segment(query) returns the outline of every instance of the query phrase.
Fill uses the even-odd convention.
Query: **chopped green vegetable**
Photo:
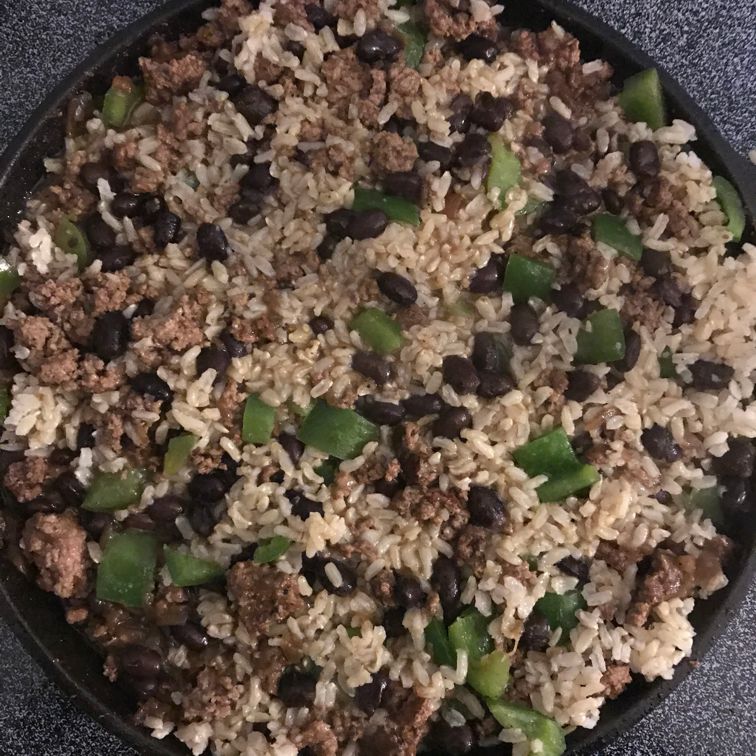
[[[586,609],[586,603],[580,591],[572,590],[563,594],[547,593],[536,602],[534,609],[547,620],[551,629],[562,628],[562,639],[566,638],[571,630],[578,625],[577,611]]]
[[[166,546],[164,550],[164,558],[173,583],[177,586],[182,587],[202,585],[221,577],[224,573],[224,568],[216,562],[200,558],[174,548]]]
[[[590,315],[587,322],[589,327],[584,324],[577,337],[577,350],[574,358],[576,363],[583,364],[597,364],[617,361],[622,359],[625,354],[625,337],[619,313],[612,309],[602,309]]]
[[[264,402],[257,395],[253,394],[248,397],[245,404],[242,421],[242,439],[245,443],[264,444],[270,440],[275,423],[275,409]]]
[[[113,534],[106,544],[97,570],[96,595],[98,599],[117,603],[130,607],[140,607],[145,605],[153,588],[158,546],[158,539],[151,533],[130,530],[122,533]]]
[[[20,278],[15,268],[10,264],[6,258],[0,257],[0,306],[3,306],[10,298],[13,293],[18,287],[20,282]]]
[[[659,373],[661,378],[669,379],[673,379],[677,378],[677,372],[672,358],[673,354],[670,348],[666,347],[659,357]]]
[[[396,352],[402,347],[404,340],[400,325],[386,313],[379,309],[370,307],[363,310],[351,321],[350,328],[358,332],[363,342],[373,350],[382,355],[386,355]]]
[[[4,422],[8,414],[12,401],[11,393],[8,386],[0,386],[0,423]]]
[[[378,427],[351,409],[335,408],[322,401],[318,401],[299,429],[298,438],[304,443],[341,460],[354,458],[359,455],[368,442],[377,440],[379,436]]]
[[[461,294],[455,301],[444,305],[444,309],[447,317],[454,318],[454,317],[465,318],[471,316],[475,313],[475,307],[470,297],[466,294]]]
[[[721,525],[724,521],[724,515],[721,504],[721,497],[718,485],[716,485],[708,488],[696,489],[691,489],[680,495],[677,499],[678,503],[689,511],[700,509],[704,517],[709,519],[716,525]]]
[[[290,413],[298,417],[306,417],[314,406],[314,402],[310,402],[307,406],[300,406],[291,399],[287,401],[287,407]]]
[[[519,729],[531,744],[530,756],[560,756],[566,751],[566,743],[564,733],[561,727],[552,719],[523,705],[509,702],[487,699],[486,703],[492,715],[501,726],[507,729]],[[539,741],[540,745],[537,749],[533,746],[534,741]]]
[[[487,629],[491,619],[484,616],[476,609],[471,607],[467,609],[449,626],[448,633],[449,640],[456,650],[466,650],[468,655],[468,660],[476,660],[493,651],[493,641]]]
[[[512,455],[516,463],[520,467],[531,477],[546,475],[550,477],[557,476],[576,468],[579,463],[566,432],[560,427],[529,442],[515,450]]]
[[[440,618],[432,618],[425,629],[425,637],[426,643],[431,647],[431,656],[436,664],[456,668],[456,652],[450,641],[444,624]]]
[[[387,194],[379,190],[355,185],[354,190],[354,201],[351,209],[358,211],[372,209],[383,210],[390,220],[416,226],[420,224],[420,215],[418,207],[411,202],[403,198]]]
[[[613,248],[622,254],[636,261],[640,260],[643,250],[641,238],[630,232],[624,220],[612,214],[605,213],[594,216],[592,223],[593,239],[597,242],[601,242]]]
[[[140,469],[132,469],[116,473],[100,472],[96,473],[83,502],[82,508],[89,511],[113,511],[123,509],[139,501],[146,484],[146,472]]]
[[[258,545],[253,557],[254,562],[260,564],[270,563],[276,561],[285,554],[291,544],[290,539],[280,535],[276,535],[268,539],[261,541]]]
[[[647,69],[626,79],[623,90],[618,97],[618,101],[628,119],[637,122],[646,122],[651,129],[659,129],[667,124],[664,97],[658,72],[656,69]]]
[[[740,241],[745,228],[746,217],[743,202],[737,190],[732,183],[722,176],[715,176],[713,180],[717,200],[728,219],[727,228],[731,233],[734,241]]]
[[[336,457],[330,457],[323,461],[318,467],[314,468],[314,472],[322,478],[325,485],[331,485],[334,481],[336,472],[339,468],[340,462]]]
[[[196,436],[187,433],[176,436],[170,439],[164,456],[163,467],[163,473],[168,476],[176,475],[186,464],[192,451],[198,440]]]
[[[549,480],[538,487],[537,491],[540,502],[545,503],[562,501],[568,497],[587,489],[600,480],[600,474],[593,465],[583,464],[571,470]]]
[[[519,216],[526,216],[536,212],[543,208],[547,203],[543,200],[538,199],[534,197],[528,197],[524,206],[516,214]]]
[[[405,65],[410,68],[417,69],[423,58],[426,41],[426,36],[424,30],[417,24],[410,22],[406,22],[398,25],[398,30],[404,42],[404,49]]]
[[[519,183],[521,176],[521,166],[520,162],[513,152],[507,147],[498,135],[492,134],[488,137],[491,148],[491,160],[486,180],[486,188],[488,192],[495,188],[499,188],[499,204],[502,208],[506,206],[506,195],[508,191]]]
[[[357,627],[347,627],[345,628],[347,636],[351,638],[361,636],[361,629]]]
[[[502,696],[509,682],[510,659],[508,655],[500,650],[497,649],[479,659],[470,661],[468,665],[468,671],[466,680],[467,684],[480,694],[487,698],[498,698]]]
[[[102,119],[106,126],[117,128],[122,128],[126,126],[134,110],[144,100],[144,90],[143,86],[125,77],[117,77],[112,85],[105,95],[102,110]]]
[[[91,257],[90,246],[87,238],[83,231],[72,221],[68,217],[63,217],[57,225],[53,239],[55,245],[62,249],[64,253],[75,255],[77,259],[77,264],[80,271],[86,268],[91,261]]]
[[[515,303],[526,303],[531,296],[549,302],[551,289],[555,276],[555,272],[549,265],[515,254],[508,259],[504,277],[504,289],[511,293]]]

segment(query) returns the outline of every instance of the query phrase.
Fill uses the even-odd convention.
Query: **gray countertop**
[[[745,156],[756,144],[756,0],[719,0],[713,4],[697,0],[578,0],[578,4],[592,11],[624,33],[665,66],[700,103],[733,146]],[[727,630],[698,668],[667,701],[610,747],[602,751],[603,756],[756,756],[756,587],[752,587],[747,599]],[[0,83],[0,151],[47,92],[80,60],[117,30],[162,3],[158,0],[0,0]],[[0,619],[0,756],[78,756],[101,753],[111,756],[134,756],[133,752],[79,710],[53,683],[49,682]]]

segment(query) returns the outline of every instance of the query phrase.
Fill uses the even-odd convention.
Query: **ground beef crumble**
[[[604,695],[610,699],[614,699],[618,697],[632,680],[629,665],[622,663],[617,663],[608,665],[600,680],[604,686]]]
[[[202,721],[222,719],[228,716],[244,692],[243,686],[236,684],[231,676],[226,672],[213,667],[206,667],[198,673],[194,686],[184,695],[182,708],[185,721]]]
[[[413,168],[418,156],[417,146],[411,140],[390,132],[381,132],[376,135],[373,141],[371,166],[379,174],[409,171]]]
[[[425,14],[432,34],[439,37],[461,40],[474,33],[494,39],[496,35],[496,21],[492,19],[481,22],[475,21],[467,3],[460,3],[453,0],[424,0],[424,7]]]
[[[156,104],[170,102],[173,96],[186,94],[197,86],[207,67],[205,59],[197,53],[191,51],[182,57],[162,62],[147,58],[140,58],[139,62],[146,85],[145,94],[147,101]]]
[[[28,457],[22,460],[10,464],[4,476],[4,484],[8,491],[20,502],[31,501],[42,493],[44,485],[49,477],[50,467],[48,460],[42,457]]]

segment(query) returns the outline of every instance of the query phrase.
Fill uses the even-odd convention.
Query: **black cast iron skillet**
[[[189,752],[173,738],[158,742],[129,722],[135,705],[130,695],[103,678],[101,658],[76,630],[66,624],[57,599],[33,586],[5,560],[0,560],[0,611],[30,654],[91,716],[142,754],[184,756]],[[114,73],[136,73],[138,55],[145,51],[148,37],[158,30],[172,36],[195,29],[209,0],[175,0],[129,27],[99,48],[45,99],[0,160],[0,225],[7,236],[20,216],[26,198],[44,174],[42,159],[61,150],[63,143],[62,112],[69,97],[78,90],[105,92]],[[589,14],[561,0],[508,0],[505,21],[510,26],[543,29],[554,19],[580,38],[584,59],[605,58],[615,67],[617,82],[655,63],[620,35]],[[671,115],[695,124],[699,138],[693,147],[714,172],[728,177],[738,187],[749,209],[749,237],[753,239],[753,218],[756,213],[756,184],[754,174],[726,143],[705,114],[669,76],[661,72]],[[683,661],[671,681],[634,682],[618,700],[605,704],[598,726],[592,730],[578,730],[567,739],[572,753],[595,753],[654,707],[688,675],[691,666]],[[724,632],[756,571],[756,516],[739,535],[740,559],[730,572],[730,585],[707,601],[698,601],[691,618],[697,631],[692,658],[701,658],[716,638]],[[502,746],[487,752],[501,754]]]

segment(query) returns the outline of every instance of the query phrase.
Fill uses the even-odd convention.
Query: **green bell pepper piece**
[[[452,318],[467,318],[475,314],[475,307],[470,297],[465,294],[461,294],[455,301],[444,305],[444,311],[447,317]]]
[[[516,703],[487,699],[486,703],[491,714],[501,726],[507,729],[519,729],[531,744],[537,740],[541,745],[539,749],[531,748],[528,756],[560,756],[566,751],[566,744],[564,732],[556,721],[528,707]]]
[[[530,297],[535,297],[545,301],[550,301],[550,294],[555,275],[554,269],[544,263],[515,254],[510,256],[506,266],[504,278],[504,289],[511,293],[515,303],[527,303]]]
[[[141,531],[128,530],[122,533],[113,534],[106,544],[97,570],[96,587],[96,595],[98,599],[117,603],[129,607],[139,607],[144,606],[153,587],[158,548],[158,541],[155,535]]]
[[[8,386],[0,386],[0,424],[4,422],[9,412],[12,401],[11,393]]]
[[[168,476],[175,475],[186,465],[192,450],[197,443],[198,439],[195,435],[187,433],[174,437],[170,439],[164,456],[163,465],[163,473]]]
[[[592,223],[593,239],[597,242],[601,242],[610,246],[622,254],[636,261],[640,260],[643,250],[641,238],[630,232],[624,220],[612,214],[605,213],[594,216]]]
[[[369,307],[361,311],[351,322],[350,328],[358,332],[363,342],[378,354],[385,355],[391,354],[401,349],[404,341],[400,325],[392,318],[380,309]]]
[[[536,477],[540,475],[551,477],[560,475],[577,467],[579,463],[566,432],[561,428],[557,428],[529,442],[515,450],[512,455],[516,463],[520,467],[531,477]]]
[[[134,110],[144,99],[144,87],[125,77],[118,77],[116,81],[105,94],[102,111],[102,119],[106,126],[117,128],[122,128],[126,126]]]
[[[165,546],[164,551],[165,562],[173,582],[176,586],[183,587],[202,585],[210,582],[224,575],[224,567],[213,561],[196,557],[190,554],[171,547]]]
[[[346,633],[349,638],[357,637],[361,636],[361,628],[357,627],[350,627],[345,628]]]
[[[15,268],[10,264],[6,258],[0,257],[0,306],[4,306],[10,298],[13,293],[18,287],[20,283],[20,278]]]
[[[438,618],[432,618],[426,627],[424,632],[426,643],[431,647],[431,655],[434,661],[438,665],[444,665],[452,668],[456,668],[456,651],[449,639],[444,623]]]
[[[662,352],[658,359],[659,365],[659,373],[661,378],[669,379],[673,379],[677,378],[677,372],[672,357],[672,350],[667,346]]]
[[[388,194],[376,189],[354,185],[354,198],[352,209],[358,211],[374,209],[383,210],[390,220],[416,226],[420,225],[420,212],[417,206],[403,198]]]
[[[493,650],[493,641],[488,631],[488,626],[492,619],[483,616],[476,608],[467,608],[449,627],[448,634],[449,639],[454,649],[467,651],[469,660],[478,660]]]
[[[521,165],[519,160],[511,150],[507,147],[499,136],[491,133],[488,138],[491,148],[491,159],[486,180],[486,188],[488,192],[495,188],[499,188],[499,204],[503,209],[506,205],[506,195],[508,191],[519,183],[521,176]]]
[[[322,401],[318,401],[313,409],[303,422],[297,435],[300,441],[341,460],[354,458],[359,455],[366,444],[379,438],[379,431],[378,427],[351,409],[333,407]]]
[[[612,309],[602,309],[589,316],[588,321],[590,330],[584,325],[577,335],[577,349],[574,360],[578,364],[596,364],[619,361],[625,356],[625,337],[619,313]]]
[[[637,122],[646,122],[651,129],[658,129],[666,125],[667,121],[664,97],[658,72],[656,69],[647,69],[626,79],[623,90],[618,97],[618,101],[628,119]]]
[[[82,508],[89,511],[112,511],[124,509],[139,501],[147,480],[146,471],[139,469],[133,469],[116,473],[96,472],[82,504]]]
[[[537,212],[547,204],[544,200],[540,200],[533,197],[528,197],[524,206],[515,214],[518,216],[526,216]]]
[[[572,495],[588,489],[600,479],[600,474],[596,468],[588,464],[583,464],[549,480],[538,487],[537,492],[539,499],[542,503],[547,503],[561,501]]]
[[[505,652],[497,649],[479,659],[470,661],[468,665],[468,671],[466,680],[467,684],[484,697],[495,699],[502,696],[509,682],[510,658]]]
[[[276,535],[260,542],[256,549],[253,557],[253,561],[258,564],[264,564],[276,561],[285,554],[291,545],[291,540],[281,535]]]
[[[677,498],[677,502],[686,509],[690,511],[700,509],[705,517],[709,519],[716,525],[722,525],[725,519],[721,504],[721,498],[719,487],[717,485],[707,488],[687,490]]]
[[[289,413],[295,416],[302,418],[307,416],[314,406],[314,402],[310,402],[307,406],[301,406],[295,403],[293,400],[289,399],[287,402],[287,406]]]
[[[585,609],[587,605],[580,591],[572,590],[563,594],[547,593],[535,603],[534,609],[547,620],[551,629],[562,628],[562,639],[566,638],[571,630],[578,625],[577,611]]]
[[[727,228],[731,233],[734,241],[740,241],[745,228],[746,220],[744,206],[741,198],[737,190],[732,183],[722,176],[715,176],[713,180],[713,184],[716,191],[716,198],[722,209],[728,219]]]
[[[335,457],[330,457],[323,461],[318,467],[314,468],[314,472],[322,478],[325,485],[331,485],[335,478],[336,473],[341,462]]]
[[[69,218],[63,217],[59,222],[56,228],[53,238],[54,243],[67,254],[75,255],[77,259],[77,266],[80,271],[85,269],[91,261],[91,252],[89,243],[87,238],[83,231]]]
[[[257,395],[253,394],[248,397],[245,404],[242,421],[242,439],[245,443],[264,444],[270,440],[275,423],[275,409],[264,402]]]
[[[405,65],[409,68],[417,69],[422,60],[426,43],[426,36],[424,30],[418,25],[412,22],[406,22],[398,25],[398,30],[404,42],[404,49]]]

